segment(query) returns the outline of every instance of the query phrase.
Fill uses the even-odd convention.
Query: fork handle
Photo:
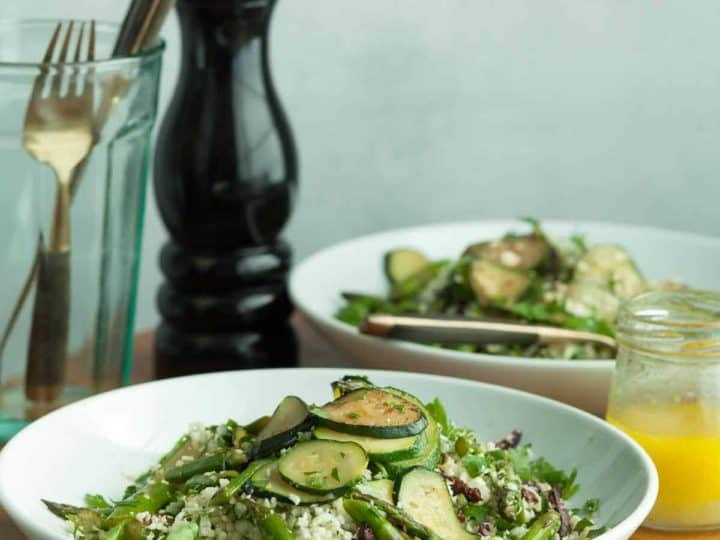
[[[70,293],[70,249],[59,251],[47,250],[42,246],[39,263],[27,363],[25,393],[29,400],[39,402],[51,402],[56,400],[62,392],[65,375],[69,323]]]
[[[71,229],[71,186],[69,173],[62,176],[58,172],[58,179],[50,235],[49,252],[65,252],[70,250]]]

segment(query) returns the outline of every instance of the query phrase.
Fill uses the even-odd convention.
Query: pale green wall
[[[302,160],[302,189],[298,210],[288,232],[300,257],[343,238],[390,227],[433,221],[505,216],[546,216],[629,221],[720,234],[717,206],[720,195],[720,1],[706,0],[281,0],[274,27],[273,57],[276,80],[297,132]],[[118,20],[126,2],[118,0],[6,0],[0,3],[0,16],[79,16]],[[147,326],[155,322],[154,294],[159,278],[155,257],[165,235],[151,204],[147,220],[138,325]],[[165,104],[176,74],[178,45],[175,20],[165,32],[169,42],[163,93]]]

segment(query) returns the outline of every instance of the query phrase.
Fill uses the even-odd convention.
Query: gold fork
[[[71,180],[74,169],[84,160],[91,150],[95,139],[93,116],[94,112],[92,76],[92,69],[87,67],[82,77],[80,61],[94,62],[96,29],[94,20],[90,24],[86,58],[82,56],[86,23],[82,23],[77,37],[74,57],[71,61],[74,66],[69,76],[63,76],[63,69],[67,67],[68,57],[75,24],[71,21],[67,26],[56,64],[59,72],[52,74],[50,69],[64,23],[58,23],[46,51],[41,73],[36,80],[26,114],[23,135],[23,147],[34,159],[49,166],[56,175],[56,192],[48,246],[41,235],[37,283],[30,338],[26,379],[26,397],[32,401],[48,402],[56,400],[62,391],[66,359],[69,311],[71,227],[70,222]]]

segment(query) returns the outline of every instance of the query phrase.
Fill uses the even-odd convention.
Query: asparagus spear
[[[189,435],[183,435],[166,454],[162,456],[159,462],[160,468],[153,468],[138,477],[133,484],[126,489],[124,497],[127,498],[139,491],[145,486],[149,479],[153,478],[157,481],[163,478],[166,471],[175,465],[181,457],[186,456],[197,457],[199,452],[193,445]]]
[[[554,536],[559,531],[561,523],[560,515],[556,512],[550,511],[536,519],[521,540],[548,540]]]
[[[124,532],[129,520],[125,520],[120,522],[116,525],[111,528],[107,533],[104,540],[123,540],[124,536]]]
[[[199,492],[208,487],[216,486],[218,482],[218,478],[210,475],[202,474],[198,474],[193,476],[185,482],[185,490],[191,490],[197,492]]]
[[[352,493],[351,498],[356,500],[360,500],[373,505],[384,513],[386,518],[389,522],[405,531],[412,537],[422,540],[442,540],[438,536],[427,527],[413,519],[400,509],[380,499],[361,493]]]
[[[265,459],[267,460],[261,460],[250,463],[241,473],[223,488],[216,493],[213,499],[213,504],[222,504],[226,503],[244,486],[257,470],[268,463],[273,460]]]
[[[180,483],[185,481],[195,475],[207,472],[224,470],[230,468],[234,468],[244,464],[248,461],[246,454],[240,450],[233,449],[228,451],[209,456],[198,458],[190,462],[170,468],[166,471],[164,476],[167,481],[175,483]]]
[[[283,519],[271,509],[261,504],[259,504],[249,499],[243,499],[239,502],[244,505],[250,513],[255,523],[262,531],[264,540],[295,540],[295,537]]]
[[[407,536],[396,528],[377,507],[370,503],[365,501],[353,498],[347,498],[343,500],[343,505],[346,512],[358,523],[366,523],[372,530],[376,540],[407,540]]]
[[[184,523],[178,527],[174,527],[167,536],[166,540],[197,540],[199,533],[199,526],[195,523],[188,522]]]
[[[134,519],[130,518],[120,522],[109,530],[103,540],[145,540],[147,533],[141,523]]]
[[[62,519],[70,521],[81,531],[91,531],[101,527],[103,521],[103,517],[100,511],[94,509],[90,509],[44,500],[42,501],[51,512]]]
[[[146,512],[155,513],[164,506],[173,498],[168,484],[162,481],[158,481],[147,485],[145,489],[130,496],[117,504],[110,515],[106,518],[105,523],[106,528],[115,526],[122,521],[131,518],[142,512]]]
[[[192,447],[189,435],[183,435],[167,453],[161,457],[159,462],[161,466],[171,466],[183,455]]]

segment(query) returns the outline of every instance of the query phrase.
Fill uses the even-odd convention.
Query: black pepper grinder
[[[286,290],[286,277],[291,264],[291,248],[279,236],[292,212],[297,184],[298,162],[291,130],[272,83],[269,64],[269,25],[276,0],[177,0],[182,37],[182,67],[177,88],[160,130],[156,148],[154,175],[157,204],[171,239],[161,250],[160,265],[166,280],[158,292],[158,305],[162,320],[156,334],[155,357],[157,378],[221,370],[297,365],[297,344],[289,319],[292,309]]]

